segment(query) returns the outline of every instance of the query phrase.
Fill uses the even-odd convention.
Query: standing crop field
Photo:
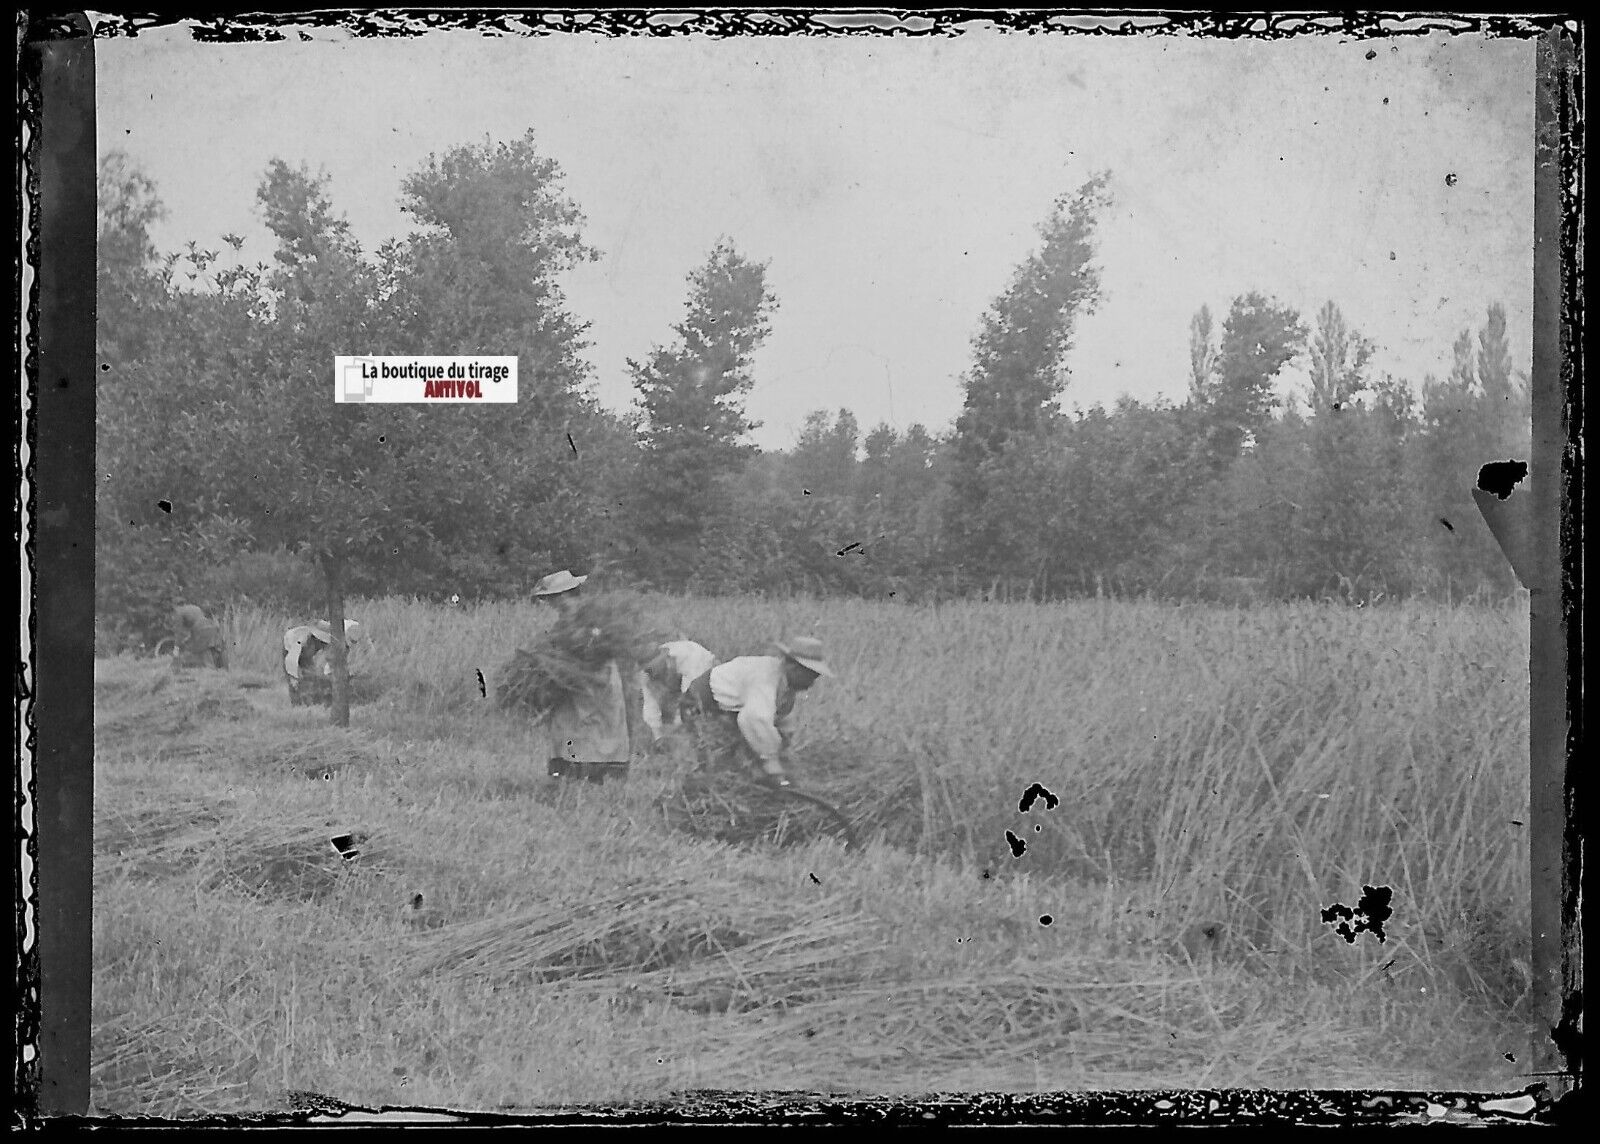
[[[281,630],[292,617],[238,609],[228,616],[229,671],[180,670],[131,657],[100,661],[97,677],[95,1099],[100,1111],[181,1113],[263,1107],[300,1088],[359,1102],[489,1108],[659,1098],[687,1088],[801,1088],[851,1092],[1195,1086],[1514,1086],[1526,968],[1527,619],[1525,606],[1237,609],[1115,601],[942,605],[640,597],[662,634],[694,637],[724,657],[763,650],[779,634],[821,636],[838,673],[801,699],[796,777],[838,802],[865,845],[854,854],[825,839],[791,847],[735,846],[682,835],[660,811],[680,776],[670,752],[641,764],[625,787],[556,791],[543,777],[543,740],[493,704],[496,671],[547,622],[542,612],[509,603],[455,609],[384,598],[351,607],[373,640],[350,729],[330,730],[323,709],[289,708],[281,680]],[[340,861],[326,838],[349,831],[365,838],[358,861]],[[1383,930],[1340,936],[1336,904]]]

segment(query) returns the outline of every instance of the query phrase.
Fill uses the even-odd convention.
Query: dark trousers
[[[737,721],[737,714],[729,712],[724,712],[716,702],[711,690],[709,669],[693,680],[681,696],[679,708],[686,721],[696,716],[719,716]]]
[[[608,778],[620,780],[627,778],[630,762],[582,762],[550,757],[547,770],[550,777],[566,779],[600,785]]]
[[[679,708],[680,717],[685,727],[695,731],[702,751],[708,750],[720,765],[730,765],[759,770],[760,762],[745,740],[738,726],[738,713],[722,709],[715,699],[710,687],[710,671],[693,680],[683,695]]]

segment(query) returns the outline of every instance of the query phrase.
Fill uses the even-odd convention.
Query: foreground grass
[[[101,1112],[181,1114],[267,1107],[295,1088],[361,1102],[493,1107],[651,1100],[685,1088],[805,1088],[847,1093],[1179,1086],[1516,1086],[1514,1022],[1526,880],[1515,826],[1526,800],[1525,621],[1509,611],[1274,609],[1251,612],[1119,604],[905,609],[858,603],[763,608],[755,603],[653,599],[651,613],[727,656],[754,649],[781,629],[823,634],[842,673],[803,701],[808,778],[843,792],[869,843],[859,857],[826,842],[786,850],[738,849],[673,834],[657,807],[674,778],[663,764],[619,789],[552,791],[542,778],[543,743],[481,699],[477,687],[542,620],[510,605],[463,611],[376,600],[355,611],[378,643],[369,668],[383,693],[336,733],[321,709],[288,709],[273,647],[285,616],[231,616],[232,672],[175,672],[153,661],[102,660],[98,670],[94,1097]],[[1341,941],[1319,916],[1335,900],[1354,907],[1365,883],[1394,889],[1386,943]],[[327,838],[355,830],[370,836],[357,863],[341,864]],[[1018,812],[1020,792],[1035,781],[1064,800]],[[1005,829],[1028,844],[1012,859]]]

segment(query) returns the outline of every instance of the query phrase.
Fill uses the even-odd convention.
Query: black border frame
[[[1511,1094],[1266,1091],[1168,1091],[843,1100],[815,1093],[694,1093],[679,1102],[545,1115],[450,1114],[450,1122],[481,1124],[1195,1124],[1557,1120],[1581,1097],[1580,787],[1577,760],[1582,734],[1582,290],[1584,114],[1583,24],[1575,15],[1228,14],[1046,10],[533,10],[520,12],[410,9],[208,16],[192,26],[196,40],[223,42],[287,39],[293,26],[342,27],[359,36],[408,35],[449,28],[544,36],[579,30],[614,35],[952,35],[972,21],[1032,33],[1173,34],[1274,38],[1322,33],[1355,38],[1449,31],[1540,38],[1535,129],[1534,473],[1527,502],[1537,548],[1532,597],[1531,738],[1536,1006],[1550,1022],[1550,1039],[1534,1035],[1535,1074],[1551,1078],[1524,1089],[1533,1106]],[[20,11],[19,207],[31,208],[15,281],[25,306],[24,424],[17,450],[19,534],[33,580],[17,671],[17,829],[34,869],[16,884],[19,1011],[16,1095],[26,1123],[47,1115],[60,1123],[154,1125],[155,1121],[87,1121],[91,981],[94,436],[94,322],[96,142],[93,39],[192,18],[149,14],[113,16],[91,30],[84,14],[39,16]],[[301,1108],[283,1115],[182,1122],[187,1124],[327,1124],[360,1110],[305,1093]],[[34,766],[27,782],[20,764],[25,742]],[[29,945],[25,919],[31,908],[38,935]]]

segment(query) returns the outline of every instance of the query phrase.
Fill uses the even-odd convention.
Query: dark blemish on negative
[[[173,506],[171,501],[164,499],[157,500],[157,507],[166,514],[172,514]]]
[[[820,879],[812,872],[808,872],[808,876],[813,883],[819,885],[821,884]]]
[[[1510,822],[1513,826],[1522,827],[1525,823],[1521,820],[1512,819]]]
[[[1439,521],[1448,531],[1454,533],[1454,528],[1450,521],[1446,518],[1440,516]]]
[[[1515,1063],[1515,1058],[1513,1053],[1509,1052],[1506,1052],[1502,1054],[1505,1060],[1511,1063]]]
[[[378,441],[381,445],[386,442],[386,436],[381,433],[378,437]]]
[[[1391,915],[1392,890],[1388,887],[1376,887],[1364,885],[1362,897],[1354,911],[1338,902],[1321,911],[1322,922],[1332,924],[1337,933],[1349,943],[1353,943],[1361,932],[1372,932],[1382,944],[1386,939],[1382,925]]]
[[[1477,480],[1477,487],[1483,491],[1491,494],[1502,500],[1508,499],[1516,485],[1528,475],[1528,464],[1523,461],[1511,460],[1507,461],[1487,463],[1480,468]]]
[[[842,557],[851,552],[861,550],[862,546],[859,542],[853,542],[837,551],[835,555]]]
[[[1376,50],[1368,50],[1365,55],[1365,59],[1369,61],[1376,58],[1377,54]]]
[[[579,453],[570,433],[566,433],[566,439],[575,458],[578,457]]]
[[[1014,858],[1020,858],[1026,850],[1026,843],[1015,835],[1012,831],[1006,830],[1005,837]]]
[[[486,689],[486,683],[481,669],[475,669],[475,671],[480,697],[486,698],[487,694]]]
[[[1044,914],[1039,917],[1039,925],[1047,927],[1053,924],[1053,916],[1049,914]]]
[[[1042,825],[1036,823],[1033,828],[1037,832],[1042,832]]]
[[[1454,172],[1446,174],[1445,179],[1446,186],[1455,186],[1458,181],[1458,177]]]
[[[1059,805],[1060,799],[1038,783],[1033,783],[1025,790],[1019,803],[1019,811],[1026,814],[1037,799],[1044,798],[1046,810],[1053,810]]]

